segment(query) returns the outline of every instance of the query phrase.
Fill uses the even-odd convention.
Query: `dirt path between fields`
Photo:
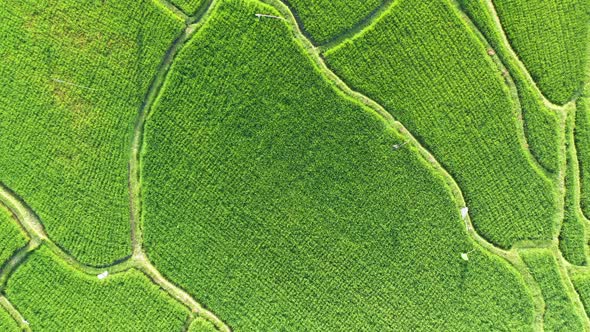
[[[214,314],[207,310],[185,291],[165,278],[151,263],[143,250],[142,204],[141,173],[141,156],[144,140],[146,122],[157,98],[162,92],[163,86],[169,74],[174,61],[183,48],[200,28],[210,15],[216,4],[216,0],[207,0],[192,18],[185,15],[185,28],[172,44],[166,53],[150,85],[139,111],[134,128],[134,134],[131,149],[131,155],[128,167],[129,173],[130,215],[131,239],[133,250],[132,265],[141,271],[169,294],[189,308],[196,315],[210,321],[220,332],[231,332],[230,328]]]

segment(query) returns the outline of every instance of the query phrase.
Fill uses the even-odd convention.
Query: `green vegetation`
[[[585,271],[583,272],[576,272],[570,273],[570,278],[580,299],[584,306],[586,313],[590,312],[590,272]]]
[[[516,58],[512,57],[510,51],[503,42],[502,34],[496,27],[494,18],[489,5],[489,0],[460,0],[461,8],[468,16],[485,38],[506,68],[517,90],[524,123],[524,130],[531,152],[537,161],[548,171],[556,175],[561,165],[559,149],[562,145],[560,137],[560,127],[558,115],[544,105],[541,95],[527,81],[526,75],[519,66]]]
[[[533,166],[520,142],[515,107],[499,71],[475,36],[470,32],[450,6],[445,1],[414,2],[401,0],[392,7],[387,15],[356,38],[326,53],[328,64],[357,90],[376,100],[404,124],[434,155],[455,179],[463,191],[475,226],[479,233],[494,244],[506,248],[518,241],[532,239],[551,239],[556,230],[557,194],[550,180]]]
[[[190,16],[196,13],[203,3],[204,3],[208,0],[170,0],[171,4],[172,3],[179,8],[186,14]]]
[[[144,95],[160,61],[182,26],[170,13],[150,0],[103,1],[81,0],[23,0],[0,6],[0,34],[2,38],[0,52],[0,132],[0,181],[13,190],[38,214],[51,238],[82,262],[94,265],[106,265],[131,254],[129,230],[129,202],[127,170],[133,125]]]
[[[179,331],[185,323],[189,313],[187,309],[167,295],[140,272],[133,270],[110,276],[103,280],[79,272],[58,259],[50,250],[44,246],[34,252],[16,271],[8,282],[6,292],[7,297],[29,322],[33,331]]]
[[[208,307],[235,331],[378,331],[382,330],[415,331],[425,330],[472,331],[496,329],[512,331],[532,331],[533,309],[532,298],[523,281],[506,262],[479,249],[468,238],[456,204],[443,180],[410,144],[396,150],[392,146],[406,141],[373,112],[335,90],[334,84],[324,79],[281,19],[254,19],[254,13],[277,14],[274,10],[251,1],[228,0],[219,3],[210,18],[179,55],[147,123],[142,163],[145,250],[157,269]],[[468,263],[460,257],[470,251]]]
[[[28,240],[12,215],[4,206],[0,205],[0,266],[7,261],[8,261],[15,251],[25,246]]]
[[[580,172],[581,192],[581,206],[585,216],[590,217],[590,95],[588,91],[585,91],[583,96],[577,102],[576,122],[575,133],[575,139],[578,156]]]
[[[365,19],[380,6],[391,1],[383,0],[350,0],[344,1],[322,0],[289,0],[288,2],[294,10],[297,16],[301,20],[303,29],[317,44],[323,44],[350,30]]]
[[[567,166],[565,180],[565,187],[566,191],[564,207],[565,213],[560,235],[559,240],[559,247],[564,257],[571,263],[577,265],[586,265],[587,261],[586,252],[588,247],[586,232],[586,221],[581,211],[579,203],[579,185],[577,176],[579,175],[578,164],[574,142],[575,109],[569,112],[566,131],[567,155]]]
[[[199,317],[192,322],[189,328],[188,332],[216,332],[218,331],[212,323],[204,319]]]
[[[503,0],[493,0],[500,19],[513,48],[525,64],[534,79],[543,93],[552,101],[559,104],[564,104],[573,98],[580,90],[583,85],[585,65],[587,61],[588,35],[590,24],[590,2],[586,0],[529,0],[525,1]]]
[[[528,267],[535,280],[539,285],[545,302],[545,310],[543,318],[545,331],[584,331],[584,326],[581,318],[578,314],[572,300],[574,294],[570,294],[560,275],[558,264],[550,249],[526,249],[519,252],[522,258]]]
[[[17,323],[10,315],[6,310],[1,307],[0,308],[0,331],[7,332],[20,332],[21,330],[18,325]]]

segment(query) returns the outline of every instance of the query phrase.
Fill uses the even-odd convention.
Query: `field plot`
[[[587,236],[587,222],[584,217],[580,208],[579,202],[580,198],[578,176],[579,172],[578,165],[578,161],[575,148],[574,141],[575,109],[572,109],[568,117],[566,132],[567,147],[567,166],[565,180],[565,189],[566,191],[564,207],[565,211],[564,218],[559,239],[559,247],[565,259],[575,265],[587,265],[587,258],[586,254],[588,249]]]
[[[304,29],[316,43],[321,44],[325,43],[345,32],[351,29],[369,16],[374,11],[386,2],[391,2],[384,0],[353,0],[343,1],[321,0],[289,0],[288,3],[294,10],[297,16],[301,21]]]
[[[518,127],[514,105],[497,67],[489,58],[484,47],[480,44],[445,1],[419,2],[400,0],[384,18],[353,40],[329,51],[326,55],[328,64],[354,88],[380,103],[412,132],[454,177],[464,194],[477,231],[494,244],[507,248],[517,241],[531,239],[550,239],[556,230],[557,195],[550,180],[534,165],[519,141],[523,131]]]
[[[170,0],[171,4],[172,3],[178,7],[185,13],[190,16],[196,13],[200,6],[208,0]]]
[[[144,95],[162,57],[182,26],[170,14],[150,0],[102,1],[78,0],[24,0],[4,2],[0,7],[0,58],[0,148],[0,181],[17,193],[39,216],[51,238],[82,262],[94,265],[106,265],[131,253],[127,171],[133,124]]]
[[[8,282],[6,292],[7,297],[29,322],[32,331],[180,331],[185,323],[189,313],[187,309],[166,294],[143,274],[134,269],[99,280],[96,276],[89,276],[81,273],[62,262],[45,247],[41,247],[18,268]]]
[[[144,233],[146,253],[161,272],[194,296],[236,331],[434,331],[476,331],[496,328],[513,331],[531,331],[533,315],[532,299],[522,280],[507,263],[473,247],[447,186],[410,144],[396,150],[393,146],[406,140],[395,133],[377,115],[333,89],[335,85],[324,79],[292,36],[284,20],[254,18],[254,13],[278,14],[253,1],[226,0],[220,3],[209,20],[179,55],[161,95],[147,123],[143,161]],[[460,257],[469,251],[468,263]]]
[[[590,16],[590,2],[585,0],[529,0],[525,1],[503,0],[493,0],[494,4],[505,31],[512,45],[547,98],[556,103],[563,104],[572,99],[580,90],[583,84],[585,64],[588,60],[588,36]]]
[[[545,302],[544,323],[543,324],[545,331],[584,331],[583,319],[578,313],[572,300],[575,294],[570,294],[566,287],[558,269],[557,261],[550,249],[528,249],[518,252],[528,267],[534,278],[539,285]]]
[[[583,97],[578,100],[577,105],[576,119],[575,138],[577,152],[578,156],[580,172],[581,192],[581,206],[585,216],[590,218],[590,93],[589,88],[587,88]]]
[[[6,262],[14,253],[17,250],[25,246],[28,240],[12,215],[4,206],[0,205],[0,266]]]
[[[503,43],[502,31],[495,25],[493,7],[488,6],[488,0],[460,0],[461,8],[469,17],[477,28],[483,35],[506,68],[517,89],[524,122],[524,129],[528,144],[532,154],[541,165],[550,173],[557,174],[561,164],[559,150],[562,145],[560,138],[560,120],[555,112],[547,108],[538,92],[528,83],[526,74],[517,63],[518,59],[511,56],[509,43]]]

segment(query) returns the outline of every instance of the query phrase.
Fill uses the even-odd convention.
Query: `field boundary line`
[[[380,21],[385,16],[389,14],[393,7],[394,7],[398,4],[400,0],[384,0],[382,4],[378,7],[366,17],[354,26],[328,41],[322,44],[317,46],[320,50],[320,53],[325,53],[337,48],[349,40],[352,40],[363,34],[366,30],[372,27]],[[310,44],[311,40],[309,40]]]
[[[189,19],[189,15],[187,15],[184,11],[174,4],[168,0],[152,0],[155,2],[160,5],[164,7],[181,20],[186,23]]]
[[[352,89],[338,76],[328,68],[317,49],[305,36],[301,31],[289,7],[285,6],[280,0],[259,0],[272,6],[285,16],[295,38],[306,51],[324,78],[333,83],[342,93],[377,113],[390,127],[403,136],[407,137],[416,148],[423,159],[432,167],[434,172],[438,172],[442,177],[449,188],[456,204],[458,210],[466,206],[465,200],[460,188],[454,179],[427,149],[398,121],[378,103],[366,96]],[[497,247],[479,235],[475,229],[469,215],[463,220],[466,232],[473,242],[490,253],[506,260],[525,281],[526,289],[530,292],[534,302],[535,315],[542,314],[544,306],[541,295],[539,302],[540,288],[514,249],[508,251]],[[535,319],[534,326],[535,331],[543,331],[542,320]]]
[[[495,30],[499,33],[500,39],[504,47],[508,52],[507,56],[512,57],[519,68],[524,75],[530,86],[532,86],[537,93],[541,98],[544,104],[550,109],[563,111],[566,105],[576,100],[577,98],[572,99],[563,105],[559,105],[552,102],[546,97],[540,89],[522,60],[513,48],[511,43],[507,36],[506,32],[497,12],[495,5],[492,0],[483,0],[492,17],[492,20],[495,26]]]
[[[4,308],[11,316],[17,324],[22,331],[30,332],[32,331],[25,318],[24,317],[16,308],[4,295],[0,295],[0,306]]]
[[[232,331],[226,324],[213,313],[205,308],[184,290],[164,277],[149,260],[143,249],[142,202],[142,188],[141,184],[142,174],[141,165],[145,139],[145,126],[152,112],[154,105],[161,95],[171,69],[176,58],[204,23],[209,19],[217,4],[216,0],[206,0],[192,17],[186,16],[184,29],[171,45],[167,51],[158,68],[156,73],[151,82],[138,113],[134,127],[130,158],[128,166],[129,176],[128,180],[130,213],[131,240],[133,249],[133,253],[129,264],[142,272],[167,293],[190,309],[192,313],[209,321],[220,331],[225,332]]]

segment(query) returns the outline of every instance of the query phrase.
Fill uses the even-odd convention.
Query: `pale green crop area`
[[[590,95],[590,3],[585,0],[366,0],[0,0],[0,331],[186,331],[193,332],[310,331],[590,331]]]

